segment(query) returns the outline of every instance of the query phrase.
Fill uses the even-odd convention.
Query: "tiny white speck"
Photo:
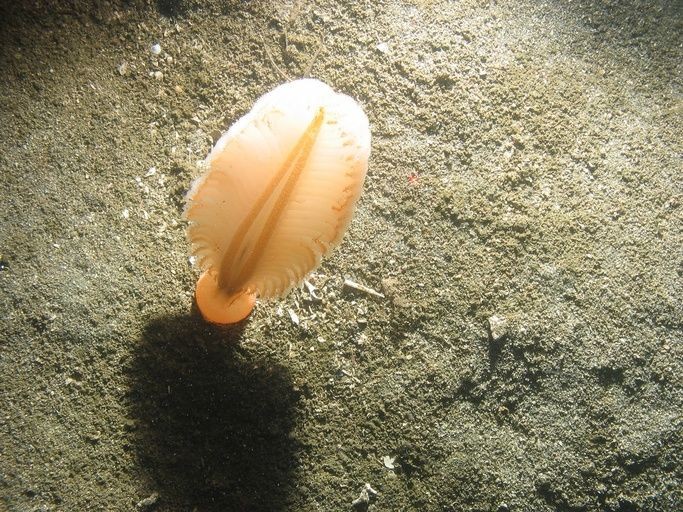
[[[129,211],[128,209],[124,209],[122,213],[122,217],[125,219],[128,219],[130,215]]]
[[[161,48],[160,44],[157,43],[151,46],[151,53],[154,55],[159,55],[161,52]]]

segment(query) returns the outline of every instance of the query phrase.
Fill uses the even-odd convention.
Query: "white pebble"
[[[154,55],[159,55],[161,52],[161,48],[160,44],[157,43],[151,46],[151,53]]]
[[[388,54],[390,50],[389,45],[385,42],[381,42],[376,46],[377,50],[384,54]]]
[[[508,331],[508,321],[504,316],[494,315],[488,318],[489,332],[491,340],[495,342],[507,335]]]

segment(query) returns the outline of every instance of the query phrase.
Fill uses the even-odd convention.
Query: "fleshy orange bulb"
[[[351,219],[366,175],[370,150],[370,134],[368,120],[360,106],[350,97],[336,92],[318,80],[304,79],[283,84],[260,98],[249,113],[236,122],[218,141],[206,160],[207,172],[195,181],[187,197],[185,217],[189,222],[188,233],[194,255],[203,271],[196,288],[197,305],[206,321],[221,324],[234,323],[248,317],[258,296],[266,298],[280,296],[301,282],[340,241]]]

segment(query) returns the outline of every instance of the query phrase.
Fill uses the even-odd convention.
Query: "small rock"
[[[79,389],[83,388],[82,382],[76,379],[69,377],[68,376],[65,380],[65,385]]]
[[[95,431],[97,432],[86,434],[85,436],[86,440],[90,443],[94,445],[99,443],[101,438],[101,434],[99,431]]]
[[[508,321],[504,316],[493,315],[488,319],[489,333],[490,337],[492,341],[498,341],[508,334]]]
[[[149,510],[157,504],[159,497],[158,493],[154,492],[148,497],[140,501],[136,504],[137,508],[145,510]]]
[[[379,494],[376,490],[373,489],[369,483],[366,483],[361,491],[359,497],[355,499],[352,503],[353,509],[361,511],[367,511],[370,501],[370,495],[375,496]]]
[[[130,70],[129,65],[125,62],[124,62],[117,66],[117,70],[120,76],[126,76],[129,74]]]
[[[160,54],[162,49],[161,48],[160,44],[156,43],[157,44],[152,45],[150,49],[151,53],[154,55],[158,55]]]

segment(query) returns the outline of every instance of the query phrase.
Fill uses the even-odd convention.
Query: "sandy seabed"
[[[84,2],[1,2],[0,20],[0,511],[47,511],[671,511],[683,508],[683,8],[679,1],[413,1],[409,2],[235,1]],[[308,74],[359,100],[370,118],[374,144],[365,190],[345,241],[310,278],[322,300],[299,288],[281,300],[262,301],[246,323],[228,330],[206,326],[192,306],[196,270],[190,264],[182,212],[184,195],[214,140],[261,95],[279,83]],[[347,278],[380,292],[384,299],[343,287]]]

